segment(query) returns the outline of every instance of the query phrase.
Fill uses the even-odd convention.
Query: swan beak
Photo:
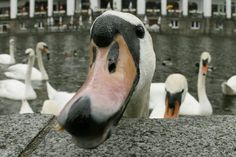
[[[59,115],[57,120],[62,127],[71,134],[74,140],[80,147],[87,148],[94,148],[106,140],[111,134],[112,129],[118,122],[122,116],[128,102],[138,81],[138,73],[131,53],[122,35],[117,34],[108,47],[98,47],[91,39],[90,46],[90,65],[87,78],[83,85],[73,97],[65,106]]]
[[[208,71],[208,65],[204,65],[203,67],[202,65],[202,71],[203,75],[206,75]]]
[[[48,50],[48,46],[44,46],[43,48],[43,52],[46,53],[47,56],[47,60],[50,60],[50,52]]]
[[[181,102],[181,95],[178,94],[180,93],[174,94],[168,94],[167,92],[166,98],[166,102],[165,100],[166,105],[166,109],[165,111],[164,118],[177,118],[179,115],[180,106]]]
[[[50,60],[50,53],[45,54],[47,55],[47,60]]]

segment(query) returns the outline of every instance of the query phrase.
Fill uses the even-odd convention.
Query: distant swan
[[[0,57],[0,64],[15,64],[15,56],[14,58],[15,44],[14,39],[10,39],[9,42],[9,54],[1,54]]]
[[[32,49],[27,49],[25,53],[27,54],[29,59],[28,64],[27,72],[25,76],[26,77],[25,82],[25,84],[20,81],[12,79],[5,80],[1,80],[0,83],[0,97],[5,97],[5,98],[17,100],[21,100],[26,99],[24,100],[32,99],[36,99],[36,94],[32,87],[31,82],[31,78],[30,78],[32,70],[32,67],[34,63],[35,57],[34,50]]]
[[[22,100],[22,106],[21,104],[20,112],[18,113],[23,114],[30,113],[34,113],[27,100]]]
[[[223,94],[228,95],[236,95],[236,75],[235,75],[231,77],[226,81],[221,84],[223,85],[221,85]]]
[[[43,52],[48,54],[48,48],[45,42],[39,42],[36,47],[36,52],[37,56],[38,66],[40,70],[40,71],[37,69],[33,67],[32,71],[31,80],[48,80],[48,75],[44,67],[42,59],[42,54]],[[23,80],[25,79],[25,75],[27,70],[27,64],[15,64],[17,65],[10,66],[5,74],[6,76],[10,78]]]
[[[208,70],[208,65],[211,61],[211,57],[209,53],[207,52],[203,52],[201,55],[200,62],[200,66],[198,76],[197,90],[198,94],[198,98],[199,102],[197,101],[192,97],[190,98],[186,97],[185,101],[181,107],[180,110],[180,114],[183,115],[211,115],[213,112],[212,106],[207,96],[206,91],[205,83]]]
[[[157,91],[156,93],[151,93],[159,97],[159,101],[158,101],[150,115],[150,118],[174,118],[178,117],[179,113],[179,110],[181,106],[182,102],[184,102],[184,101],[188,88],[186,77],[180,74],[172,74],[170,75],[169,75],[163,87],[165,92],[161,92]],[[159,84],[160,85],[162,86],[163,85]]]
[[[198,77],[198,83],[197,85],[198,89],[198,93],[199,103],[191,94],[187,93],[185,99],[180,108],[180,110],[179,114],[182,115],[211,115],[213,111],[212,106],[206,94],[206,92],[205,83],[208,70],[208,65],[211,61],[211,57],[209,53],[204,51],[201,55],[200,61],[200,65]],[[165,83],[152,83],[150,89],[149,109],[153,110],[157,104],[158,106],[161,101],[160,105],[164,103],[164,99],[163,98],[165,95]],[[164,108],[160,109],[163,110],[163,109]]]
[[[76,93],[72,93],[61,91],[57,91],[47,82],[46,81],[48,95],[49,99],[44,102],[41,113],[45,114],[49,114],[58,115],[61,110],[62,110],[65,105],[75,94]]]

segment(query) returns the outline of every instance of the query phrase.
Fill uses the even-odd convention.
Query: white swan
[[[28,49],[24,52],[28,55],[29,60],[28,61],[28,65],[27,72],[25,76],[26,77],[25,82],[25,84],[20,81],[11,79],[5,80],[1,80],[0,83],[0,97],[4,97],[9,99],[20,100],[26,99],[24,100],[32,99],[36,99],[36,94],[32,87],[31,82],[31,78],[30,78],[32,70],[32,67],[34,63],[35,57],[34,50],[32,49]]]
[[[19,112],[21,114],[31,113],[34,113],[27,100],[22,100],[22,104]]]
[[[210,103],[206,94],[205,83],[208,70],[208,65],[211,61],[211,57],[209,53],[204,51],[201,55],[200,62],[200,66],[199,70],[197,87],[198,89],[198,95],[199,103],[191,94],[187,93],[185,99],[182,104],[180,108],[179,114],[182,115],[211,115],[213,111],[211,103]],[[156,104],[163,104],[164,97],[165,93],[165,83],[152,83],[151,86],[150,90],[149,109],[154,109]],[[158,95],[154,93],[159,93]]]
[[[164,90],[166,92],[162,92],[160,93],[158,90],[157,93],[152,93],[157,95],[161,93],[162,99],[161,99],[158,104],[156,104],[152,112],[151,113],[149,118],[174,118],[178,117],[180,108],[182,104],[182,102],[184,102],[185,97],[188,90],[187,80],[186,80],[185,76],[184,76],[180,74],[172,74],[168,76],[164,85],[165,85]]]
[[[211,57],[209,53],[208,52],[204,52],[201,54],[200,61],[200,66],[198,76],[197,88],[198,98],[198,102],[194,99],[186,98],[186,100],[183,104],[180,109],[180,114],[183,115],[211,115],[213,112],[212,106],[207,96],[206,91],[205,83],[208,70],[208,65],[211,61]]]
[[[64,107],[69,100],[75,95],[75,93],[71,93],[63,91],[56,91],[47,81],[46,83],[47,87],[47,91],[49,99],[45,101],[42,108],[41,113],[46,114],[52,114],[57,116]]]
[[[113,11],[107,11],[95,19],[90,31],[90,45],[89,43],[90,60],[87,78],[76,94],[72,98],[64,107],[57,118],[59,125],[71,134],[76,142],[77,145],[84,148],[94,148],[109,138],[114,127],[116,126],[123,115],[129,117],[148,117],[149,115],[148,104],[150,87],[153,76],[155,70],[156,60],[151,37],[141,20],[132,14]]]
[[[31,76],[31,80],[48,80],[48,75],[44,67],[42,59],[42,53],[47,53],[48,56],[49,52],[48,54],[48,48],[45,42],[39,42],[36,47],[37,60],[40,71],[37,69],[33,67]],[[23,80],[25,79],[25,75],[27,70],[27,64],[18,64],[10,66],[4,74],[8,77],[10,78]]]
[[[228,95],[236,95],[236,75],[235,75],[231,77],[226,81],[221,84],[221,86],[223,94]]]
[[[9,54],[0,54],[0,64],[15,64],[15,56],[14,58],[15,44],[14,39],[10,39],[9,42]]]

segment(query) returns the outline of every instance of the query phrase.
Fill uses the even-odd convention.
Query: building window
[[[200,28],[200,22],[198,21],[192,21],[191,25],[191,29],[194,30],[199,30]]]
[[[122,0],[122,10],[123,8],[126,12],[126,9],[136,9],[137,5],[137,0]]]
[[[179,29],[179,21],[177,20],[171,20],[170,24],[169,25],[170,28],[175,29]]]
[[[104,8],[105,9],[109,7],[107,6],[111,7],[112,10],[113,8],[113,1],[111,0],[101,0],[101,8]],[[109,5],[110,5],[111,6],[109,6]]]
[[[23,22],[21,23],[20,24],[20,30],[26,30],[25,23]]]
[[[223,30],[223,23],[219,22],[216,22],[215,29],[218,30]]]

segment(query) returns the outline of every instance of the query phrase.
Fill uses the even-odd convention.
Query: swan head
[[[49,53],[47,44],[43,42],[39,42],[36,47],[42,52],[46,54],[47,56],[48,61],[50,58],[50,53]]]
[[[35,53],[33,49],[31,48],[29,48],[25,50],[25,54],[29,56],[30,57],[34,57],[35,55]]]
[[[178,117],[181,104],[184,100],[188,89],[187,79],[181,74],[173,74],[169,75],[165,82],[166,96],[165,100],[166,106],[165,115],[164,113],[164,118],[174,118]]]
[[[155,68],[155,54],[153,48],[151,36],[145,28],[142,22],[135,16],[131,14],[114,11],[106,11],[94,21],[90,31],[90,63],[87,78],[84,83],[78,91],[73,97],[65,106],[60,113],[57,119],[60,125],[71,134],[74,140],[80,147],[87,148],[94,148],[106,140],[111,134],[112,128],[117,125],[127,106],[133,98],[139,91],[143,90],[144,86],[149,86],[148,91],[151,83]],[[141,93],[139,93],[140,98]]]
[[[206,76],[208,71],[208,66],[211,61],[211,57],[209,52],[204,52],[201,54],[200,61],[200,66],[199,71],[200,69],[200,74],[203,74],[201,75]]]

